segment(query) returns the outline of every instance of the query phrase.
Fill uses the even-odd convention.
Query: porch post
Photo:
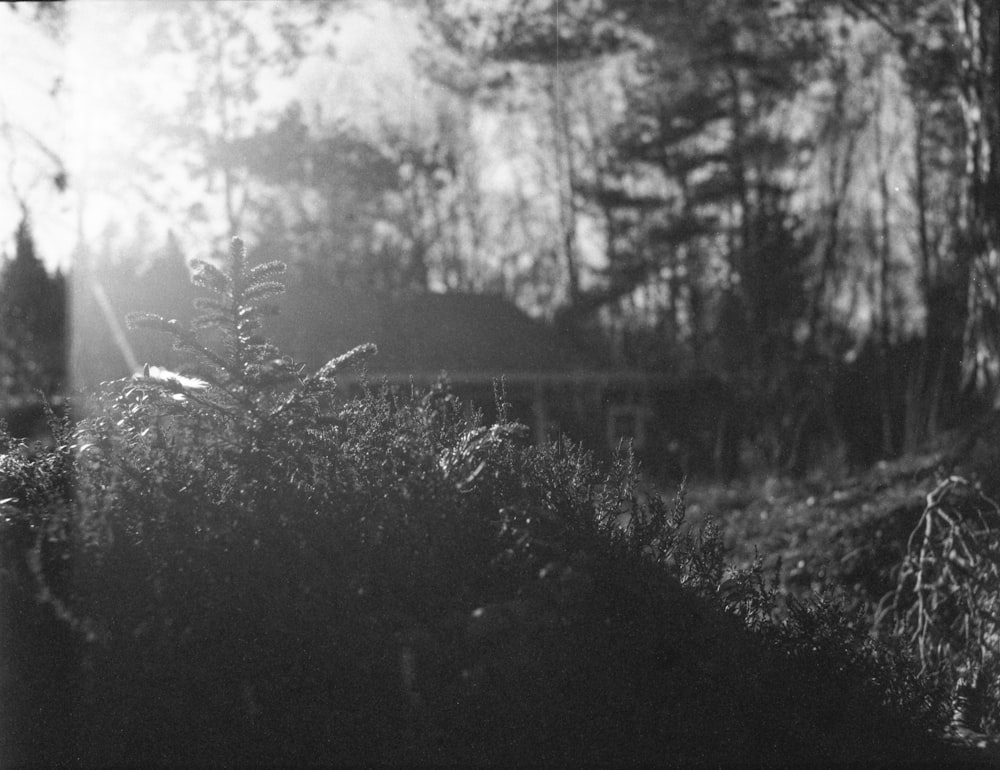
[[[536,379],[533,385],[533,400],[532,404],[533,424],[533,438],[536,445],[543,445],[547,439],[547,414],[544,389],[541,379]]]

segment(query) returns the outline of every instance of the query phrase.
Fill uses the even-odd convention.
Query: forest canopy
[[[1000,33],[992,0],[315,0],[0,3],[0,91],[0,625],[0,765],[459,763],[704,763],[995,759],[1000,753],[1000,207]]]
[[[14,201],[9,230],[29,211],[52,264],[138,262],[177,248],[187,259],[213,257],[237,231],[255,247],[340,283],[391,290],[501,292],[532,314],[605,335],[622,364],[653,371],[684,367],[729,379],[748,392],[770,392],[779,403],[832,366],[868,360],[883,391],[875,394],[883,454],[913,445],[959,418],[961,399],[990,396],[998,378],[998,181],[997,30],[987,0],[827,0],[813,3],[719,0],[703,3],[624,0],[340,2],[315,3],[190,3],[5,5],[3,14],[78,66],[62,71],[44,56],[31,63],[32,98],[64,109],[66,145],[34,131],[27,96],[4,97],[4,149],[20,159],[5,195]],[[112,51],[101,42],[112,27],[125,43]],[[890,415],[884,404],[903,400],[903,417]]]

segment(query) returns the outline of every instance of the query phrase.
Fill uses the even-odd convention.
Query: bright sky
[[[20,217],[19,199],[25,201],[32,213],[39,252],[50,266],[66,266],[79,237],[93,245],[110,220],[122,221],[122,212],[144,211],[155,230],[167,230],[168,218],[147,205],[139,188],[145,123],[142,107],[177,108],[189,78],[198,77],[190,62],[143,56],[145,21],[170,10],[170,0],[127,2],[119,0],[90,0],[69,4],[68,44],[63,49],[29,21],[28,9],[0,5],[0,109],[0,254],[13,252],[13,235]],[[306,59],[293,83],[276,79],[262,83],[259,106],[266,110],[281,106],[295,94],[305,103],[307,116],[318,103],[324,119],[345,118],[370,131],[385,117],[418,125],[431,117],[424,87],[417,83],[409,58],[420,37],[412,13],[382,0],[370,0],[340,14],[328,25],[337,56]],[[182,173],[173,173],[166,163],[156,169],[165,176],[164,185],[185,186],[189,195],[198,196]],[[70,182],[68,192],[58,193],[52,180],[59,168],[56,158],[63,159]],[[265,15],[273,1],[266,0],[242,5],[251,14]]]
[[[175,13],[177,4],[171,0],[80,0],[68,4],[67,45],[60,47],[29,21],[30,13],[0,4],[0,71],[9,75],[0,79],[0,253],[13,253],[13,236],[21,214],[18,200],[25,200],[32,215],[39,253],[49,266],[68,268],[78,242],[113,259],[127,257],[140,214],[159,245],[172,230],[187,258],[206,258],[225,241],[227,230],[219,185],[209,192],[204,179],[194,183],[183,167],[184,158],[168,153],[156,144],[158,126],[148,121],[151,108],[179,116],[185,90],[204,77],[192,56],[146,55],[146,50],[160,38],[147,32],[156,19]],[[273,78],[260,82],[257,110],[277,110],[297,97],[308,120],[318,111],[326,127],[340,120],[352,123],[367,136],[377,139],[384,123],[422,143],[437,135],[439,117],[449,112],[440,102],[451,97],[419,75],[411,60],[414,50],[424,42],[415,10],[398,0],[360,0],[338,6],[324,33],[336,54],[307,57],[292,81]],[[496,215],[499,228],[510,199],[522,194],[534,200],[543,219],[550,206],[551,163],[544,137],[532,139],[538,128],[499,111],[473,107],[466,115],[477,144],[477,172],[485,210]],[[267,13],[284,0],[232,1],[229,7],[245,9],[246,18],[265,39],[273,31]],[[37,145],[40,141],[65,163],[70,187],[61,195],[55,188],[56,161]],[[583,237],[586,261],[601,261],[600,238]],[[112,242],[105,239],[110,223],[120,230]],[[485,251],[476,258],[487,260],[510,256],[497,255]],[[587,236],[586,221],[578,224],[580,236]]]
[[[0,7],[0,82],[0,252],[13,252],[13,235],[21,216],[18,200],[26,202],[31,209],[45,212],[45,222],[36,222],[37,239],[44,253],[56,253],[58,244],[67,242],[72,232],[72,212],[67,199],[57,193],[53,179],[59,168],[53,155],[61,155],[66,144],[66,128],[60,99],[52,94],[65,70],[65,57],[59,47],[41,32],[24,21],[25,9],[15,12],[5,4]]]

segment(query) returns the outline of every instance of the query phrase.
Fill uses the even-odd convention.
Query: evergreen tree
[[[289,430],[331,389],[334,371],[374,353],[374,345],[363,345],[331,361],[313,375],[303,377],[300,365],[280,351],[260,333],[262,319],[277,312],[269,300],[286,290],[280,279],[286,269],[286,263],[276,260],[253,266],[248,264],[245,245],[240,238],[233,238],[225,271],[204,261],[194,260],[193,284],[211,292],[213,296],[196,298],[194,305],[199,314],[191,326],[153,313],[131,313],[128,318],[129,326],[162,332],[172,336],[175,348],[196,362],[191,377],[146,365],[136,389],[153,393],[178,416],[193,412],[214,421],[213,428],[228,437],[223,441],[243,451],[250,445],[258,451],[280,436],[301,439]]]
[[[26,213],[17,229],[15,257],[7,261],[0,272],[0,378],[4,393],[22,395],[38,390],[50,395],[65,387],[66,316],[65,281],[61,273],[51,278],[36,253],[29,219]]]
[[[808,237],[790,210],[791,184],[803,149],[779,117],[808,81],[809,67],[823,52],[818,21],[808,14],[785,14],[766,3],[717,0],[695,6],[686,2],[640,3],[618,0],[595,3],[582,1],[556,4],[514,3],[507,13],[461,13],[447,11],[442,3],[432,4],[438,29],[460,50],[489,66],[556,68],[553,99],[566,97],[562,80],[571,64],[622,55],[631,63],[623,68],[621,117],[593,169],[579,157],[594,155],[576,147],[579,117],[565,118],[572,104],[556,105],[562,116],[566,208],[605,220],[608,262],[604,276],[570,296],[573,316],[580,319],[601,308],[617,309],[642,292],[642,314],[664,339],[688,341],[696,352],[711,338],[725,332],[719,318],[727,313],[759,344],[749,348],[742,337],[727,347],[742,353],[732,368],[773,356],[791,340],[795,322],[804,311],[802,263],[809,250]],[[497,88],[508,88],[510,81],[496,77]],[[486,42],[463,44],[463,38]],[[568,217],[564,229],[573,231]]]

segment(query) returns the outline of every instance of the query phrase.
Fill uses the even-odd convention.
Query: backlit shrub
[[[741,572],[725,567],[718,530],[685,531],[683,494],[672,503],[637,498],[634,464],[626,453],[607,469],[567,442],[531,447],[524,428],[507,420],[501,391],[496,425],[485,425],[442,386],[419,394],[370,385],[359,398],[345,399],[336,390],[335,372],[375,352],[364,346],[308,374],[258,335],[265,301],[278,291],[279,264],[250,267],[237,239],[225,271],[202,264],[196,280],[213,293],[195,330],[151,315],[133,321],[169,333],[193,358],[193,368],[178,375],[153,369],[103,387],[95,413],[79,423],[45,459],[11,459],[11,525],[52,533],[48,554],[69,556],[72,580],[60,579],[51,563],[34,560],[33,586],[76,632],[82,661],[66,686],[75,730],[63,739],[86,764],[467,762],[647,762],[926,759],[939,749],[928,734],[942,720],[941,707],[899,659],[875,644],[834,606],[798,607],[781,620],[759,565]],[[36,553],[49,535],[27,538],[21,549]],[[62,490],[51,505],[35,495],[42,489]]]

